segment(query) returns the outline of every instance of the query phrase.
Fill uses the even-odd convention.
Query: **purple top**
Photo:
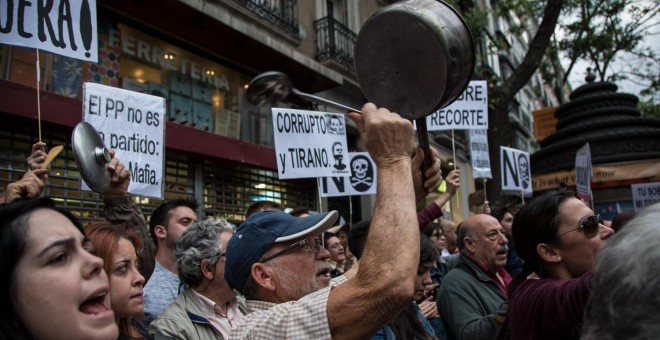
[[[426,207],[418,212],[417,215],[420,231],[421,231],[432,221],[442,216],[443,214],[441,208],[433,202]]]
[[[566,340],[579,339],[583,320],[583,312],[588,298],[591,292],[591,285],[592,273],[589,272],[576,279],[564,280],[542,279],[528,279],[521,283],[510,298],[507,315],[508,331],[510,340],[523,339],[562,339]]]

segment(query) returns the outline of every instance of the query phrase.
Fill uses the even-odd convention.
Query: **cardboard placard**
[[[96,0],[83,0],[75,1],[63,0],[41,1],[14,1],[10,0],[1,2],[0,9],[0,41],[4,44],[34,48],[73,58],[94,62],[98,62],[98,49]]]
[[[83,83],[83,120],[89,123],[98,131],[106,147],[114,149],[118,158],[124,163],[131,173],[130,193],[159,198],[163,197],[165,143],[164,142],[164,132],[166,119],[165,98],[158,97],[94,83]]]
[[[345,116],[341,114],[278,108],[273,108],[272,113],[275,148],[277,157],[278,173],[280,179],[320,177],[350,177],[350,169],[346,163],[348,158]]]

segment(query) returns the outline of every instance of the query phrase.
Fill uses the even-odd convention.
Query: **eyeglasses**
[[[314,238],[311,242],[306,239],[296,242],[264,259],[260,260],[259,263],[264,263],[293,250],[300,247],[304,247],[306,252],[314,253],[318,252],[322,245],[322,242],[320,238]]]
[[[226,253],[224,252],[223,252],[215,254],[211,259],[210,257],[209,262],[215,261],[216,266],[217,264],[217,263],[222,261],[223,257],[226,261]]]
[[[578,228],[570,230],[556,236],[559,237],[568,233],[575,231],[582,231],[587,238],[592,238],[596,236],[600,230],[600,226],[603,222],[602,218],[598,214],[596,215],[588,216],[583,218],[580,222],[580,224]]]

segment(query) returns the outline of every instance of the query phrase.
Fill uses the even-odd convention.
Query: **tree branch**
[[[522,62],[515,70],[511,76],[505,82],[502,87],[502,96],[508,101],[526,84],[538,68],[553,35],[564,0],[549,0],[545,8],[543,18],[538,30],[535,35],[530,44],[527,53]]]
[[[577,32],[577,37],[572,40],[575,41],[581,41],[583,34],[586,34],[587,45],[591,45],[588,42],[592,40],[592,30],[590,29],[590,25],[593,19],[604,5],[606,0],[596,1],[592,9],[590,6],[592,0],[582,0],[578,2],[581,14],[580,25],[581,30]],[[566,83],[575,63],[589,52],[581,52],[572,56],[570,66],[565,72],[561,83]]]

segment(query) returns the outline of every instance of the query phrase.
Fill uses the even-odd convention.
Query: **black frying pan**
[[[469,28],[459,13],[445,2],[436,0],[409,0],[399,2],[385,7],[373,15],[360,30],[355,47],[355,65],[358,81],[364,94],[369,101],[397,113],[403,117],[416,121],[419,142],[425,154],[425,170],[432,164],[425,118],[434,112],[449,105],[458,98],[468,85],[475,66],[475,48]]]
[[[387,6],[377,12],[367,21],[359,32],[355,47],[355,67],[359,84],[366,98],[380,107],[384,107],[406,118],[416,121],[419,143],[425,154],[424,173],[432,164],[425,117],[453,102],[468,86],[475,64],[475,52],[473,40],[467,25],[459,13],[442,0],[406,0]],[[285,99],[292,94],[311,102],[332,106],[341,110],[360,111],[326,99],[299,91],[293,86],[290,78],[281,72],[269,71],[259,75],[252,80],[246,93],[248,100],[259,105]]]

